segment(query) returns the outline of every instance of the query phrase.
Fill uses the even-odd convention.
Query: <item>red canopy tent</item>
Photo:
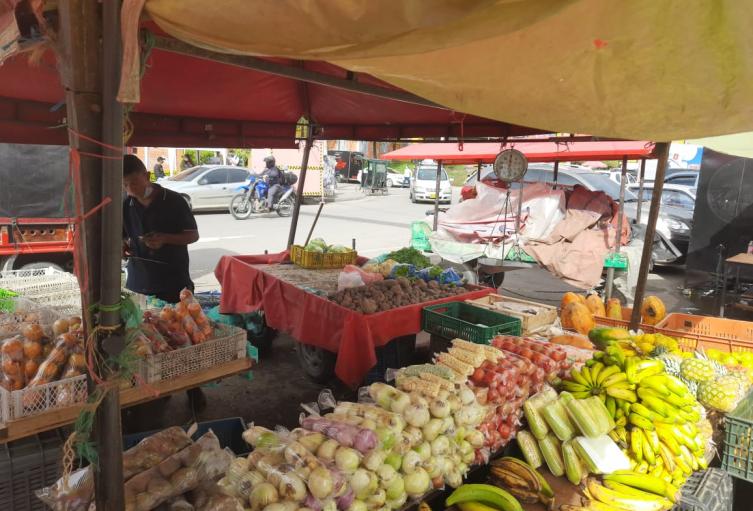
[[[558,143],[546,141],[539,142],[531,141],[509,141],[505,148],[514,148],[524,153],[529,162],[579,161],[592,160],[620,160],[624,158],[633,159],[653,158],[654,144],[646,141],[607,141]],[[500,143],[464,143],[461,148],[457,143],[417,143],[383,154],[381,158],[389,160],[415,160],[430,159],[441,161],[445,164],[492,163],[497,155],[503,149]]]

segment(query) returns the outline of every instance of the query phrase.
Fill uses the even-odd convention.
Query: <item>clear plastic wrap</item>
[[[17,335],[3,341],[0,347],[0,359],[2,366],[2,373],[0,376],[0,385],[8,391],[22,390],[25,386],[26,382],[24,367],[24,353],[22,336]]]

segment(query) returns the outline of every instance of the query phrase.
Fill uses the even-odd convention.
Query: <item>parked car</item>
[[[667,170],[664,180],[665,184],[682,185],[697,189],[700,172],[696,170],[680,169]]]
[[[665,183],[662,191],[661,204],[671,206],[688,209],[693,212],[696,199],[696,188],[689,186]],[[643,194],[643,198],[648,201],[652,198],[653,192],[653,183],[644,183]],[[640,187],[640,184],[632,184],[627,187],[637,195]]]
[[[181,194],[188,203],[193,211],[204,210],[226,210],[237,188],[247,182],[250,176],[249,170],[241,167],[214,165],[202,165],[187,169],[174,176],[158,180],[160,185]]]
[[[415,203],[419,201],[434,201],[436,197],[436,181],[438,169],[437,163],[432,160],[423,160],[417,167],[413,174],[410,185],[410,190],[409,194],[411,202]],[[451,203],[452,195],[452,189],[449,177],[443,168],[440,177],[440,187],[439,202],[449,204]]]
[[[471,199],[476,197],[476,184],[478,181],[478,172],[474,172],[469,175],[460,190],[460,201]],[[491,165],[485,165],[481,167],[480,173],[482,182],[487,185],[502,188],[506,188],[503,182],[499,181]]]
[[[387,179],[386,183],[388,188],[395,187],[409,187],[409,179],[407,183],[403,172],[387,167]]]
[[[621,183],[621,169],[613,169],[611,170],[597,170],[594,172],[601,174],[607,175],[611,180],[619,184]],[[637,183],[637,179],[635,174],[631,171],[629,169],[626,173],[626,180],[628,184]]]

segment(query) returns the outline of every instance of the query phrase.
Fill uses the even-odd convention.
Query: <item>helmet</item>
[[[276,162],[275,157],[271,155],[266,157],[265,156],[264,161],[265,163],[267,168],[270,168],[274,166]]]

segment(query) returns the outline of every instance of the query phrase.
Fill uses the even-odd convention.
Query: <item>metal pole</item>
[[[558,178],[559,162],[557,159],[554,163],[553,175],[554,183],[553,189],[556,189]]]
[[[640,313],[641,305],[645,291],[647,277],[652,255],[654,239],[658,217],[665,173],[668,161],[669,142],[656,143],[656,152],[658,160],[648,220],[645,233],[644,243],[636,290],[634,298],[634,304],[630,324],[630,328],[634,330],[637,328],[640,321]]]
[[[642,207],[644,187],[645,170],[646,162],[645,158],[641,160],[640,172],[639,177],[639,187],[637,199],[637,204],[636,223],[640,224],[641,217],[642,213]]]
[[[299,217],[301,203],[303,199],[304,188],[310,152],[313,142],[313,126],[310,122],[306,127],[307,133],[302,160],[300,177],[299,181],[299,185],[296,191],[296,198],[293,211],[287,247],[290,249],[294,243]]]
[[[480,160],[477,162],[477,166],[476,179],[477,183],[481,181],[481,169],[482,163]]]
[[[442,170],[442,162],[441,159],[438,163],[435,185],[435,196],[434,207],[433,230],[437,232],[438,224],[439,202],[440,187],[440,183]]]
[[[124,347],[124,337],[114,335],[112,329],[120,326],[120,312],[117,307],[120,301],[122,241],[122,208],[121,204],[123,159],[113,150],[102,149],[110,157],[102,160],[102,197],[112,199],[111,203],[102,209],[100,302],[103,306],[99,316],[99,324],[107,332],[99,344],[99,351],[115,357]],[[96,504],[99,509],[123,509],[124,501],[121,419],[120,410],[119,389],[116,385],[106,396],[97,409],[94,428],[96,444],[99,452],[99,462],[95,472]],[[123,108],[116,98],[119,82],[122,53],[120,39],[120,1],[102,2],[102,116],[103,120],[102,141],[110,146],[121,147],[123,143]],[[110,374],[103,374],[106,379]]]
[[[617,230],[615,238],[615,248],[614,253],[619,255],[621,245],[622,231],[624,216],[624,200],[626,180],[626,175],[627,157],[624,155],[622,162],[620,188]],[[607,274],[605,290],[606,299],[611,298],[613,287],[614,275],[615,271],[614,267],[609,267],[607,270]]]
[[[304,246],[306,246],[309,242],[319,218],[324,205],[325,204],[323,200],[320,203],[314,220],[307,236]]]

